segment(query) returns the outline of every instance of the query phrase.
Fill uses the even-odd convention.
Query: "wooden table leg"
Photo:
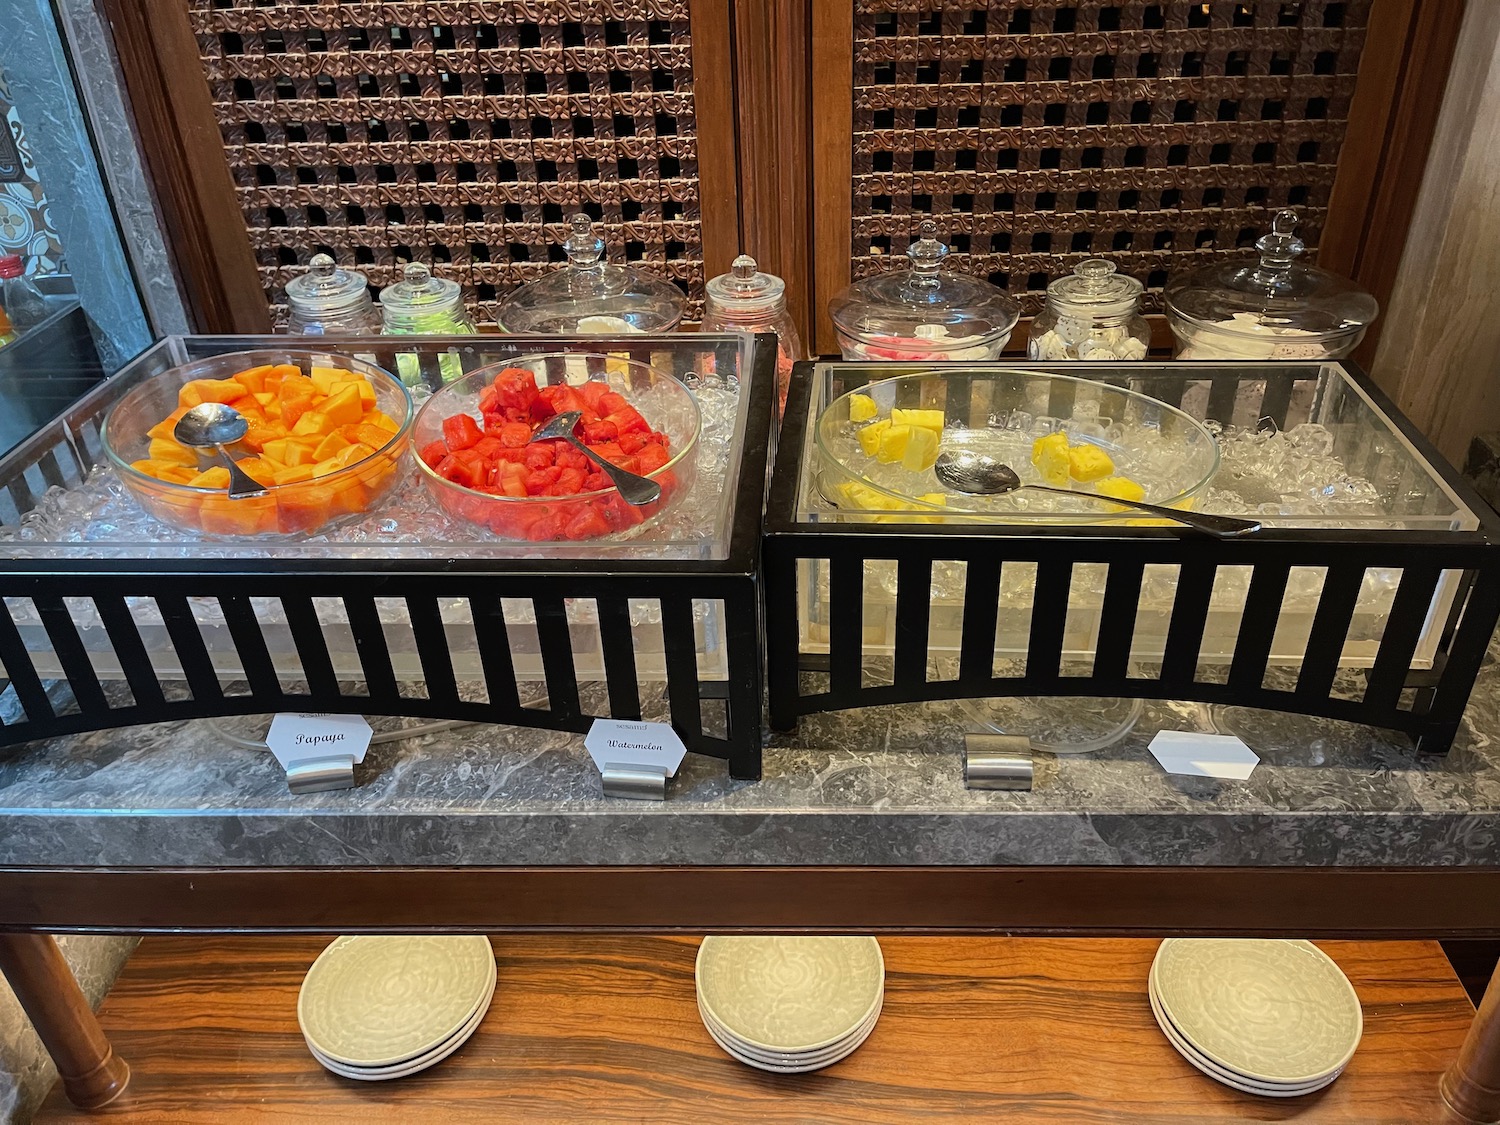
[[[1440,1083],[1441,1094],[1448,1107],[1464,1125],[1492,1125],[1500,1120],[1500,965],[1497,965],[1458,1057],[1453,1065],[1443,1076]]]
[[[47,934],[0,933],[0,968],[58,1069],[68,1099],[79,1108],[94,1109],[110,1103],[125,1090],[129,1077],[129,1066],[115,1055],[55,941]]]

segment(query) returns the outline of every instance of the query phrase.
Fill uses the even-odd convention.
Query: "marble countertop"
[[[969,792],[962,783],[963,709],[948,702],[809,716],[796,734],[768,739],[762,782],[732,781],[720,761],[689,755],[663,803],[608,799],[579,736],[506,727],[465,727],[371,746],[354,789],[293,796],[271,754],[235,746],[220,733],[258,734],[256,720],[193,721],[115,730],[0,749],[0,864],[146,866],[687,864],[1436,866],[1500,864],[1500,742],[1500,665],[1491,657],[1481,675],[1462,732],[1447,758],[1419,758],[1403,735],[1338,722],[1248,711],[1217,714],[1261,754],[1263,761],[1247,782],[1168,776],[1145,749],[1156,729],[1201,726],[1205,713],[1195,705],[1148,703],[1137,729],[1113,747],[1084,756],[1039,756],[1033,792]],[[375,719],[377,730],[403,721]]]

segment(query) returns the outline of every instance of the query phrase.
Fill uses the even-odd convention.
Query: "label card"
[[[608,766],[637,766],[660,767],[668,777],[675,775],[686,753],[686,747],[669,723],[629,721],[599,718],[594,721],[585,739],[585,745],[602,774]]]
[[[1149,750],[1168,774],[1210,777],[1245,781],[1261,760],[1242,740],[1235,736],[1165,730],[1158,733],[1149,745]]]
[[[280,713],[274,717],[266,738],[267,744],[284,769],[293,763],[313,759],[351,755],[355,764],[363,762],[373,732],[363,716],[313,713]]]

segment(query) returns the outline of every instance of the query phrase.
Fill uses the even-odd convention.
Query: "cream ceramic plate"
[[[836,1045],[861,1026],[880,1008],[883,992],[884,966],[878,942],[868,937],[735,937],[705,937],[697,954],[696,977],[700,1005],[713,1020],[746,1045],[764,1052],[801,1054]]]
[[[317,1049],[310,1046],[311,1053],[327,1069],[341,1076],[362,1081],[379,1081],[405,1077],[427,1069],[453,1054],[473,1035],[487,1013],[494,986],[492,982],[488,993],[467,1023],[450,1038],[433,1050],[406,1061],[385,1067],[358,1067],[348,1066],[323,1056]]]
[[[831,1054],[821,1055],[813,1061],[802,1061],[794,1063],[782,1063],[767,1061],[764,1057],[753,1055],[725,1038],[710,1025],[705,1025],[711,1037],[731,1057],[751,1067],[774,1073],[805,1073],[825,1068],[843,1060],[860,1047],[873,1030],[875,1021],[871,1021],[863,1031],[836,1049]]]
[[[808,1052],[772,1052],[759,1049],[741,1041],[707,1012],[700,1001],[699,1011],[706,1028],[717,1042],[731,1046],[736,1056],[780,1066],[797,1066],[814,1063],[823,1065],[842,1057],[851,1045],[857,1045],[870,1035],[880,1015],[879,1007],[855,1030],[831,1046]]]
[[[1362,1035],[1362,1013],[1357,994],[1336,964],[1309,941],[1214,939],[1168,939],[1160,945],[1153,965],[1158,1003],[1183,1039],[1209,1060],[1252,1081],[1272,1085],[1305,1085],[1335,1075],[1351,1059]]]
[[[319,956],[305,978],[298,1000],[298,1022],[310,1047],[330,1061],[363,1068],[394,1066],[435,1049],[466,1025],[493,986],[496,970],[493,952],[485,936],[429,936],[347,937],[336,938]]]
[[[1257,1082],[1221,1067],[1199,1054],[1180,1034],[1162,1009],[1155,993],[1154,976],[1149,999],[1153,1014],[1163,1034],[1184,1059],[1210,1078],[1243,1092],[1270,1097],[1296,1097],[1315,1092],[1331,1084],[1343,1071],[1336,1071],[1333,1075],[1308,1084],[1294,1085],[1276,1085]]]

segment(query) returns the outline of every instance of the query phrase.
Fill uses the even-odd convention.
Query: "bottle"
[[[730,272],[716,276],[706,283],[705,309],[701,324],[701,331],[737,330],[755,332],[774,332],[777,337],[777,412],[779,417],[784,411],[792,369],[795,362],[805,358],[796,327],[787,309],[784,281],[778,277],[758,271],[756,259],[742,253],[732,262]]]
[[[386,335],[469,335],[475,333],[475,326],[462,302],[462,290],[456,282],[433,277],[427,265],[419,262],[410,262],[403,268],[402,281],[382,290],[380,299],[383,322],[382,332]],[[398,372],[404,384],[414,385],[421,380],[416,355],[400,355],[398,359]],[[439,369],[445,384],[463,375],[460,357],[449,353],[439,357]]]
[[[1072,274],[1054,281],[1047,288],[1046,308],[1034,318],[1028,343],[1028,356],[1034,360],[1140,360],[1146,357],[1150,341],[1150,326],[1138,309],[1143,286],[1137,279],[1118,273],[1114,263],[1093,257],[1077,264]]]
[[[44,297],[25,273],[21,257],[16,254],[0,255],[0,302],[12,331],[18,335],[37,325],[48,316],[49,311]]]
[[[312,258],[307,272],[287,283],[286,292],[290,313],[287,333],[295,335],[379,334],[382,325],[381,314],[375,309],[369,294],[366,277],[362,272],[338,268],[330,255],[319,253]]]
[[[939,268],[950,249],[938,237],[934,221],[923,220],[907,252],[911,268],[892,270],[856,281],[831,299],[829,309],[844,359],[907,362],[997,359],[1019,318],[1019,306],[1004,292],[986,280]]]
[[[562,244],[568,260],[564,266],[516,289],[502,302],[498,314],[499,328],[508,333],[537,334],[575,333],[598,334],[666,333],[675,330],[684,313],[684,296],[675,285],[638,266],[612,264],[605,259],[605,246],[587,215],[579,212],[569,218],[569,236]]]

